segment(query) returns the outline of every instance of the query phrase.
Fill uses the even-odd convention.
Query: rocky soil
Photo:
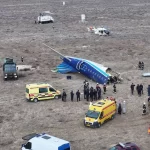
[[[147,102],[147,89],[150,79],[142,77],[142,73],[150,71],[150,17],[150,2],[147,0],[128,0],[124,1],[118,0],[68,0],[64,7],[62,1],[58,0],[44,0],[40,1],[32,0],[1,0],[0,5],[0,60],[1,64],[0,85],[0,150],[19,150],[23,142],[22,137],[33,132],[40,133],[46,133],[67,140],[71,142],[72,150],[107,150],[110,145],[120,142],[135,142],[143,150],[150,150],[150,137],[147,132],[148,127],[150,123],[150,115],[142,116],[142,106],[144,101]],[[98,129],[85,128],[83,124],[83,120],[89,104],[82,98],[81,102],[70,102],[70,89],[83,91],[83,82],[86,78],[79,74],[72,74],[72,80],[66,80],[66,74],[51,73],[51,69],[61,63],[60,57],[42,44],[45,43],[63,54],[91,60],[109,67],[120,73],[124,79],[123,83],[117,85],[117,94],[113,93],[112,85],[109,85],[107,93],[102,97],[114,96],[118,102],[127,101],[127,113],[120,116],[118,114],[114,120],[108,122]],[[60,100],[53,100],[34,103],[25,102],[25,85],[29,83],[34,83],[36,82],[44,82],[49,83],[59,90],[66,89],[68,95],[66,104]],[[38,69],[32,71],[21,72],[19,80],[15,81],[3,81],[2,65],[4,57],[13,57],[18,65],[31,65]],[[48,9],[56,21],[52,24],[35,24],[34,22],[39,13]],[[88,26],[105,27],[111,31],[111,35],[107,37],[100,36],[87,32]],[[144,94],[139,98],[136,92],[133,96],[130,93],[130,86],[132,82],[135,84],[144,84]],[[137,63],[142,60],[145,64],[145,71],[137,70]],[[86,23],[81,22],[81,14],[86,14]],[[95,87],[96,83],[89,81],[91,86]],[[24,56],[24,63],[19,59]]]

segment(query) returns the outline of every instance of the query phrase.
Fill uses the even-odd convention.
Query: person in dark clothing
[[[89,88],[87,88],[86,93],[86,100],[89,101]]]
[[[122,108],[121,103],[119,103],[118,110],[118,114],[120,114],[121,116],[122,112]]]
[[[64,89],[63,90],[62,97],[62,101],[66,102],[66,99],[67,95]]]
[[[89,82],[87,82],[87,88],[89,88]]]
[[[113,89],[114,87],[113,92],[116,93],[116,85],[114,83],[113,87]]]
[[[139,84],[137,84],[136,89],[139,96],[141,96],[141,89]]]
[[[84,99],[86,99],[86,94],[87,86],[87,82],[85,82],[86,80],[84,82],[84,91],[83,89],[84,95]]]
[[[106,84],[104,82],[103,88],[103,92],[105,95],[106,91]]]
[[[138,83],[136,87],[137,92],[138,94],[139,85]]]
[[[149,84],[147,89],[148,93],[148,96],[150,96],[150,86]]]
[[[146,113],[146,105],[147,104],[143,103],[143,115],[147,114]]]
[[[150,96],[148,99],[148,102],[150,102]]]
[[[73,91],[70,92],[71,98],[72,103],[73,102],[74,96],[74,95]]]
[[[148,99],[148,106],[150,109],[150,96]]]
[[[98,98],[99,101],[101,98],[101,88],[99,88],[97,92]]]
[[[87,88],[84,88],[84,99],[86,99],[86,94]]]
[[[138,68],[141,69],[141,61],[139,61]]]
[[[96,88],[97,92],[100,87],[98,83],[97,82]]]
[[[134,86],[133,82],[130,87],[131,89],[131,93],[133,96],[134,90],[135,84]]]
[[[141,69],[144,70],[144,62],[141,62]]]
[[[143,85],[142,84],[138,85],[140,86],[141,94],[143,94]]]
[[[95,89],[93,90],[94,100],[97,100],[97,90]]]
[[[79,89],[76,93],[77,98],[77,102],[80,101],[80,94]]]
[[[21,56],[21,62],[25,61],[24,60],[23,56],[22,58]]]
[[[90,100],[93,101],[93,87],[91,87],[90,90]]]

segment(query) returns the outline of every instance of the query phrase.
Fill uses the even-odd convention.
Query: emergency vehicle
[[[33,133],[35,134],[31,134],[26,136],[21,139],[26,140],[28,141],[24,144],[22,144],[21,150],[71,150],[71,147],[69,142],[65,140],[61,139],[58,138],[44,133],[40,134],[39,134]]]
[[[110,31],[108,29],[101,27],[96,28],[94,27],[89,27],[88,30],[90,32],[92,32],[98,35],[103,36],[109,36],[110,35]]]
[[[55,99],[53,98],[57,99],[61,97],[61,92],[52,87],[50,84],[44,83],[36,83],[32,84],[27,84],[26,87],[26,98],[29,102],[30,101],[36,102],[42,100]]]
[[[116,106],[116,101],[108,99],[104,99],[104,100],[97,101],[96,103],[90,105],[89,108],[88,112],[87,112],[85,117],[84,120],[84,125],[90,127],[95,127],[93,128],[99,127],[108,120],[111,119],[113,119],[116,113],[117,105]]]

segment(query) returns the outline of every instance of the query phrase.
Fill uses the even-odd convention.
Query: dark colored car
[[[122,144],[124,143],[120,143],[110,148],[109,150],[140,150],[140,149],[136,144],[129,142],[127,143]]]

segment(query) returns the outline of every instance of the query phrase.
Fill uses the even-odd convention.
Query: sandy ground
[[[107,0],[68,0],[65,6],[62,5],[62,1],[46,0],[39,1],[33,0],[1,0],[0,3],[0,49],[1,71],[4,57],[13,57],[18,65],[31,65],[38,68],[32,71],[21,72],[19,80],[15,81],[3,81],[3,75],[2,70],[0,76],[0,95],[0,150],[18,150],[24,142],[21,138],[26,135],[34,132],[39,133],[46,133],[67,140],[71,142],[72,150],[107,150],[110,145],[120,142],[136,142],[142,150],[150,150],[150,138],[147,132],[148,127],[150,123],[150,115],[142,116],[142,105],[144,101],[147,102],[147,89],[150,79],[142,77],[142,73],[150,70],[150,58],[150,4],[148,0],[125,0],[127,1],[115,0],[111,1]],[[126,99],[127,105],[127,113],[120,116],[118,114],[114,120],[108,122],[98,129],[85,128],[83,124],[83,120],[89,104],[82,98],[81,102],[70,102],[70,98],[69,94],[71,89],[83,91],[83,81],[86,78],[79,74],[72,75],[72,80],[67,80],[65,75],[53,73],[50,70],[61,62],[60,58],[53,52],[42,45],[43,41],[63,54],[88,59],[112,68],[116,71],[120,72],[125,81],[117,86],[117,93],[113,94],[112,84],[108,86],[108,92],[102,97],[114,96],[119,103]],[[29,83],[34,83],[36,82],[44,82],[49,83],[61,91],[64,87],[68,93],[67,102],[64,103],[60,100],[54,100],[35,103],[28,103],[25,99],[25,85]],[[35,19],[39,12],[47,10],[51,11],[56,22],[52,24],[34,24]],[[112,34],[108,37],[101,37],[87,32],[88,26],[103,26],[109,29]],[[130,93],[130,85],[132,82],[136,84],[144,84],[144,95],[138,97],[136,91],[133,97]],[[137,64],[140,60],[145,62],[145,70],[141,71],[136,68]],[[86,22],[81,24],[80,20],[81,14],[86,14]],[[96,83],[89,81],[91,86],[95,87]],[[24,58],[24,64],[20,60],[22,55]]]

